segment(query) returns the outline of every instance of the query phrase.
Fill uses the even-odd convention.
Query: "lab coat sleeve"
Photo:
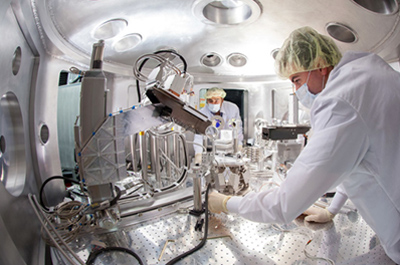
[[[227,209],[232,213],[236,213],[248,219],[259,222],[276,223],[287,223],[293,220],[309,207],[328,190],[339,185],[361,162],[369,146],[367,128],[357,111],[353,109],[349,103],[339,98],[325,98],[319,102],[317,97],[312,110],[314,123],[313,125],[314,133],[308,144],[303,150],[288,173],[286,179],[282,183],[280,187],[256,193],[252,192],[243,197],[232,197],[227,204]]]
[[[327,209],[329,212],[335,215],[337,214],[346,202],[348,198],[348,197],[343,188],[339,186],[336,190],[336,192],[328,208]]]

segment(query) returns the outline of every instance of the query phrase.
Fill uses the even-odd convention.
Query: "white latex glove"
[[[202,153],[197,153],[196,155],[195,153],[194,164],[201,164],[202,160]]]
[[[308,222],[326,223],[327,222],[331,221],[334,217],[335,215],[329,212],[327,209],[314,206],[312,206],[306,210],[306,211],[302,214],[307,215],[304,220]]]
[[[227,196],[214,191],[212,191],[208,196],[208,209],[209,209],[211,213],[218,213],[218,214],[222,212],[228,213],[228,211],[226,207],[227,202],[231,197],[232,196]]]

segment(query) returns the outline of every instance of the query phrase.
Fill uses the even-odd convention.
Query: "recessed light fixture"
[[[358,39],[357,35],[354,30],[347,26],[343,24],[335,22],[333,22],[327,24],[326,29],[329,35],[335,39],[342,42],[349,43],[355,43]]]
[[[141,35],[136,33],[134,33],[126,35],[114,42],[113,47],[115,51],[120,52],[124,52],[128,50],[130,50],[134,48],[139,44],[140,44],[142,40],[142,36]]]
[[[127,27],[128,23],[125,19],[113,19],[105,22],[99,25],[93,32],[93,37],[98,40],[103,39],[103,40],[112,38],[116,36],[120,33]]]
[[[248,23],[256,20],[260,16],[261,12],[261,6],[256,2],[252,0],[200,0],[195,2],[194,7],[194,14],[199,18],[205,23],[217,25],[235,25],[244,23]]]
[[[398,10],[398,4],[396,0],[353,0],[355,3],[364,8],[370,11],[381,14],[392,14],[397,12]]]
[[[211,53],[204,54],[201,58],[200,60],[203,65],[210,67],[214,67],[220,65],[222,62],[222,57],[218,54],[213,52],[209,52]]]
[[[240,53],[231,53],[227,58],[228,63],[233,66],[237,67],[241,67],[245,65],[246,65],[247,61],[247,57],[244,55]]]

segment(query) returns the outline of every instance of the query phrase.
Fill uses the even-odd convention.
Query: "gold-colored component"
[[[175,240],[167,240],[165,243],[161,253],[160,254],[159,259],[158,257],[158,261],[161,261],[161,259],[164,253],[168,243],[171,242],[175,242]]]
[[[228,237],[231,239],[232,239],[231,235],[221,235],[221,236],[207,237],[207,240],[214,239],[216,239]],[[201,240],[204,238],[199,239]]]

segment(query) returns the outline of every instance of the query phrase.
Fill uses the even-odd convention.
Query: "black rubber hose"
[[[170,265],[173,264],[191,254],[202,248],[205,244],[207,240],[208,232],[208,195],[211,185],[210,183],[207,187],[206,193],[205,196],[205,224],[204,235],[202,241],[194,248],[176,257],[167,263],[166,264],[166,265]]]
[[[168,52],[173,54],[179,57],[182,61],[184,65],[183,73],[186,73],[187,71],[187,63],[183,56],[177,53],[172,50],[159,50],[161,51],[157,51],[153,53],[156,54]],[[141,102],[141,97],[140,84],[138,79],[136,79],[136,85],[138,97],[138,102]],[[140,73],[144,65],[149,59],[145,59],[140,65],[138,69]]]
[[[54,176],[49,178],[45,181],[44,181],[40,189],[39,196],[40,203],[42,207],[48,211],[49,210],[46,205],[45,207],[43,200],[42,199],[42,195],[45,185],[49,182],[55,179],[61,179],[69,181],[73,183],[79,184],[81,182],[73,180],[72,179],[61,176]]]
[[[138,261],[140,265],[143,265],[143,263],[139,256],[134,252],[128,249],[120,247],[108,247],[98,250],[95,251],[90,254],[88,259],[86,262],[87,265],[95,264],[94,263],[94,262],[99,255],[108,252],[117,251],[124,252],[132,256]]]

